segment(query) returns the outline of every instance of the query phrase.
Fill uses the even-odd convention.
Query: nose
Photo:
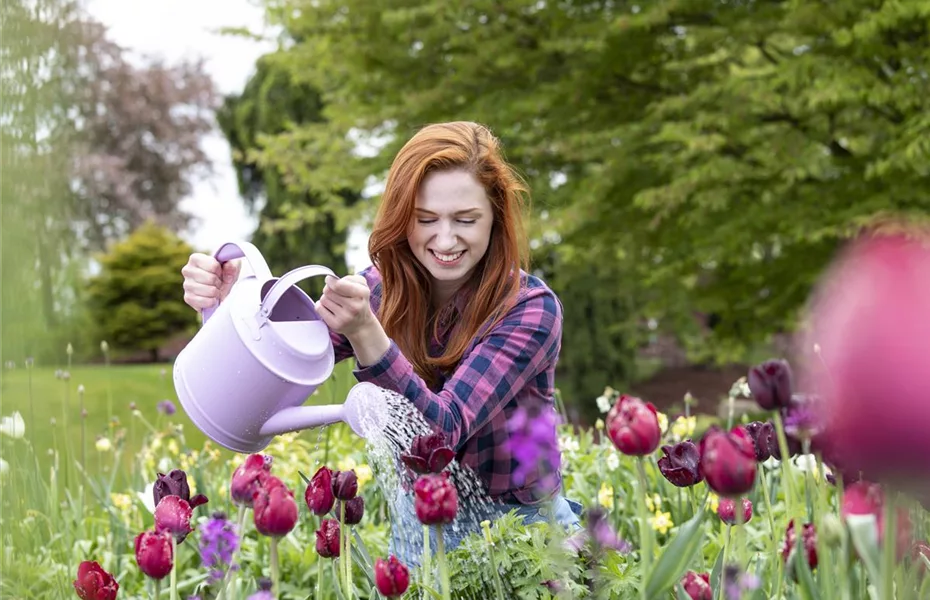
[[[455,250],[457,243],[457,239],[452,226],[449,222],[442,221],[436,236],[436,250],[441,252]]]

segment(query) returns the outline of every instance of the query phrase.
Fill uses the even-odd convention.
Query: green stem
[[[801,516],[794,514],[794,495],[793,476],[791,468],[791,459],[783,424],[780,413],[776,411],[774,417],[781,459],[782,477],[785,490],[786,513],[787,513],[789,520]]]
[[[317,574],[317,589],[316,598],[321,599],[323,598],[322,585],[323,561],[323,558],[317,554],[318,567]]]
[[[347,597],[349,593],[346,584],[346,570],[345,563],[348,559],[345,552],[346,544],[345,523],[345,509],[343,505],[339,511],[340,530],[339,528],[340,549],[339,554],[340,558],[339,567],[339,572],[340,584],[343,588],[344,593]]]
[[[345,564],[347,600],[352,600],[353,594],[352,566],[351,547],[351,529],[345,533]]]
[[[890,492],[886,492],[885,503],[883,557],[883,592],[881,596],[883,600],[894,600],[894,577],[896,553],[896,505],[894,496]]]
[[[437,542],[440,574],[442,585],[442,596],[443,600],[451,600],[451,590],[449,573],[447,561],[445,553],[444,542],[441,525],[436,525]]]
[[[489,544],[488,548],[491,566],[493,571],[495,588],[497,600],[505,600],[502,589],[502,586],[495,556],[493,549],[493,544]]]
[[[780,587],[782,576],[782,562],[780,559],[778,549],[778,539],[775,526],[772,507],[770,498],[769,487],[764,467],[760,464],[760,480],[769,528],[770,555],[777,565],[777,576],[769,582],[776,587],[775,594],[770,597],[777,598],[780,591]]]
[[[652,546],[653,541],[649,524],[649,515],[646,503],[646,499],[648,492],[648,482],[645,470],[643,457],[638,457],[636,463],[639,476],[641,489],[639,507],[640,533],[641,575],[643,583],[647,580],[650,571],[653,551]],[[641,591],[643,599],[647,600],[645,594],[645,585],[641,585]]]
[[[421,567],[421,585],[425,588],[430,588],[432,584],[431,570],[432,572],[431,560],[430,527],[426,525],[423,525],[423,559]]]
[[[161,580],[159,579],[155,579],[154,582],[154,598],[159,598],[160,594]]]
[[[280,582],[278,550],[279,538],[277,537],[272,537],[270,544],[270,555],[272,586],[272,594],[275,598],[279,596]]]
[[[730,542],[731,532],[732,526],[726,524],[726,532],[724,544],[722,551],[723,555],[721,563],[722,567],[719,576],[719,580],[710,583],[712,586],[716,585],[718,600],[723,600],[724,597],[723,592],[724,585],[723,584],[724,574],[727,563],[727,558]]]
[[[173,564],[170,574],[170,596],[171,600],[178,600],[177,578],[177,574],[179,566],[179,562],[177,554],[177,544],[173,534],[171,536],[171,541]]]

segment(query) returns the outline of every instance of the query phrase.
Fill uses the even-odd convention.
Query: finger
[[[220,264],[215,257],[201,253],[194,253],[190,255],[188,264],[192,266],[214,274],[219,278],[221,275],[222,269]]]
[[[218,302],[214,299],[194,295],[188,292],[184,293],[184,300],[186,304],[199,311],[216,306]]]
[[[327,287],[325,287],[321,296],[321,301],[326,300],[330,304],[340,308],[343,308],[351,299],[334,292]]]
[[[221,279],[214,273],[195,266],[187,265],[182,270],[182,274],[185,278],[185,281],[191,281],[208,286],[219,287],[222,283]]]
[[[327,278],[326,286],[336,294],[345,298],[365,298],[370,292],[367,284],[363,277],[361,282],[344,278],[339,280]]]
[[[241,264],[239,261],[228,261],[222,265],[222,277],[223,283],[231,283],[236,281],[239,276]]]
[[[185,280],[183,287],[186,293],[196,297],[200,297],[212,300],[213,301],[219,297],[219,289],[215,286],[207,285],[191,280]]]

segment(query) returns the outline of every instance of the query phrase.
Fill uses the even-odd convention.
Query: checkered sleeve
[[[355,370],[357,380],[370,382],[403,395],[413,403],[429,422],[445,433],[450,444],[457,450],[476,432],[486,425],[517,394],[557,358],[561,341],[561,308],[554,294],[542,287],[523,291],[515,307],[485,336],[471,349],[439,392],[433,393],[392,340],[390,348],[378,363]]]
[[[370,306],[375,315],[378,313],[381,300],[381,280],[380,275],[374,267],[369,267],[358,273],[365,278],[369,286],[370,292]],[[334,351],[336,363],[354,356],[354,350],[347,338],[343,335],[330,330],[330,336]]]

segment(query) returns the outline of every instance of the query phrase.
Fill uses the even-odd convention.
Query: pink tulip
[[[880,544],[884,538],[885,528],[885,494],[880,485],[864,481],[858,481],[845,488],[842,500],[841,514],[844,518],[853,515],[873,515],[876,519],[878,538]],[[911,543],[912,535],[912,528],[908,511],[903,507],[898,507],[896,519],[895,536],[897,554],[899,558],[903,557]]]
[[[638,456],[648,455],[654,452],[659,445],[661,434],[655,407],[650,403],[643,402],[641,399],[626,395],[621,395],[609,412],[606,419],[606,425],[608,436],[619,451],[627,455]]]
[[[409,572],[406,566],[401,563],[395,556],[390,556],[388,560],[377,559],[375,566],[375,582],[379,592],[383,595],[389,598],[401,597],[407,589],[409,585]]]
[[[681,583],[685,591],[692,600],[714,600],[708,572],[699,574],[693,571],[688,571],[682,579]]]
[[[119,585],[111,574],[106,571],[95,561],[82,561],[78,567],[77,578],[72,582],[77,594],[81,600],[115,600],[119,589]]]
[[[177,543],[181,543],[192,530],[190,523],[192,515],[192,509],[188,502],[178,496],[170,495],[163,497],[157,505],[154,514],[156,531],[167,531],[175,537]]]
[[[149,530],[138,534],[135,540],[135,557],[141,571],[147,576],[157,580],[162,579],[170,573],[173,566],[173,553],[170,533],[166,531],[158,532]]]
[[[812,570],[816,568],[818,564],[817,543],[817,534],[813,523],[807,523],[803,525],[801,546],[805,554],[808,565]],[[791,520],[786,531],[786,535],[781,552],[783,561],[787,563],[793,552],[797,551],[796,547],[798,543],[794,520]]]
[[[316,549],[319,555],[324,558],[336,558],[340,556],[340,527],[339,522],[333,519],[323,519],[320,528],[315,532],[316,538]]]
[[[335,497],[333,493],[333,474],[332,470],[325,466],[321,466],[311,479],[305,491],[305,501],[310,511],[317,515],[321,516],[329,513],[332,509],[335,501]]]
[[[709,487],[723,497],[733,497],[745,495],[752,489],[755,479],[757,467],[755,451],[752,439],[742,426],[735,427],[729,432],[725,432],[716,426],[711,426],[700,441],[701,471]]]
[[[261,484],[263,479],[269,475],[272,463],[272,457],[258,454],[251,454],[235,471],[232,478],[230,488],[230,497],[234,503],[251,507],[254,493]]]
[[[298,517],[298,507],[293,494],[278,478],[268,475],[263,482],[253,494],[254,522],[257,530],[263,535],[275,537],[281,537],[286,535],[295,527]]]
[[[414,504],[416,514],[421,523],[425,525],[438,525],[451,523],[455,519],[458,508],[458,500],[456,488],[448,479],[448,472],[436,475],[421,475],[414,484],[415,499]]]
[[[729,498],[721,498],[718,503],[717,514],[720,519],[725,523],[729,525],[737,525],[736,508],[736,500]],[[742,505],[742,524],[748,523],[752,519],[753,509],[751,501],[747,498],[743,498],[741,503]]]

